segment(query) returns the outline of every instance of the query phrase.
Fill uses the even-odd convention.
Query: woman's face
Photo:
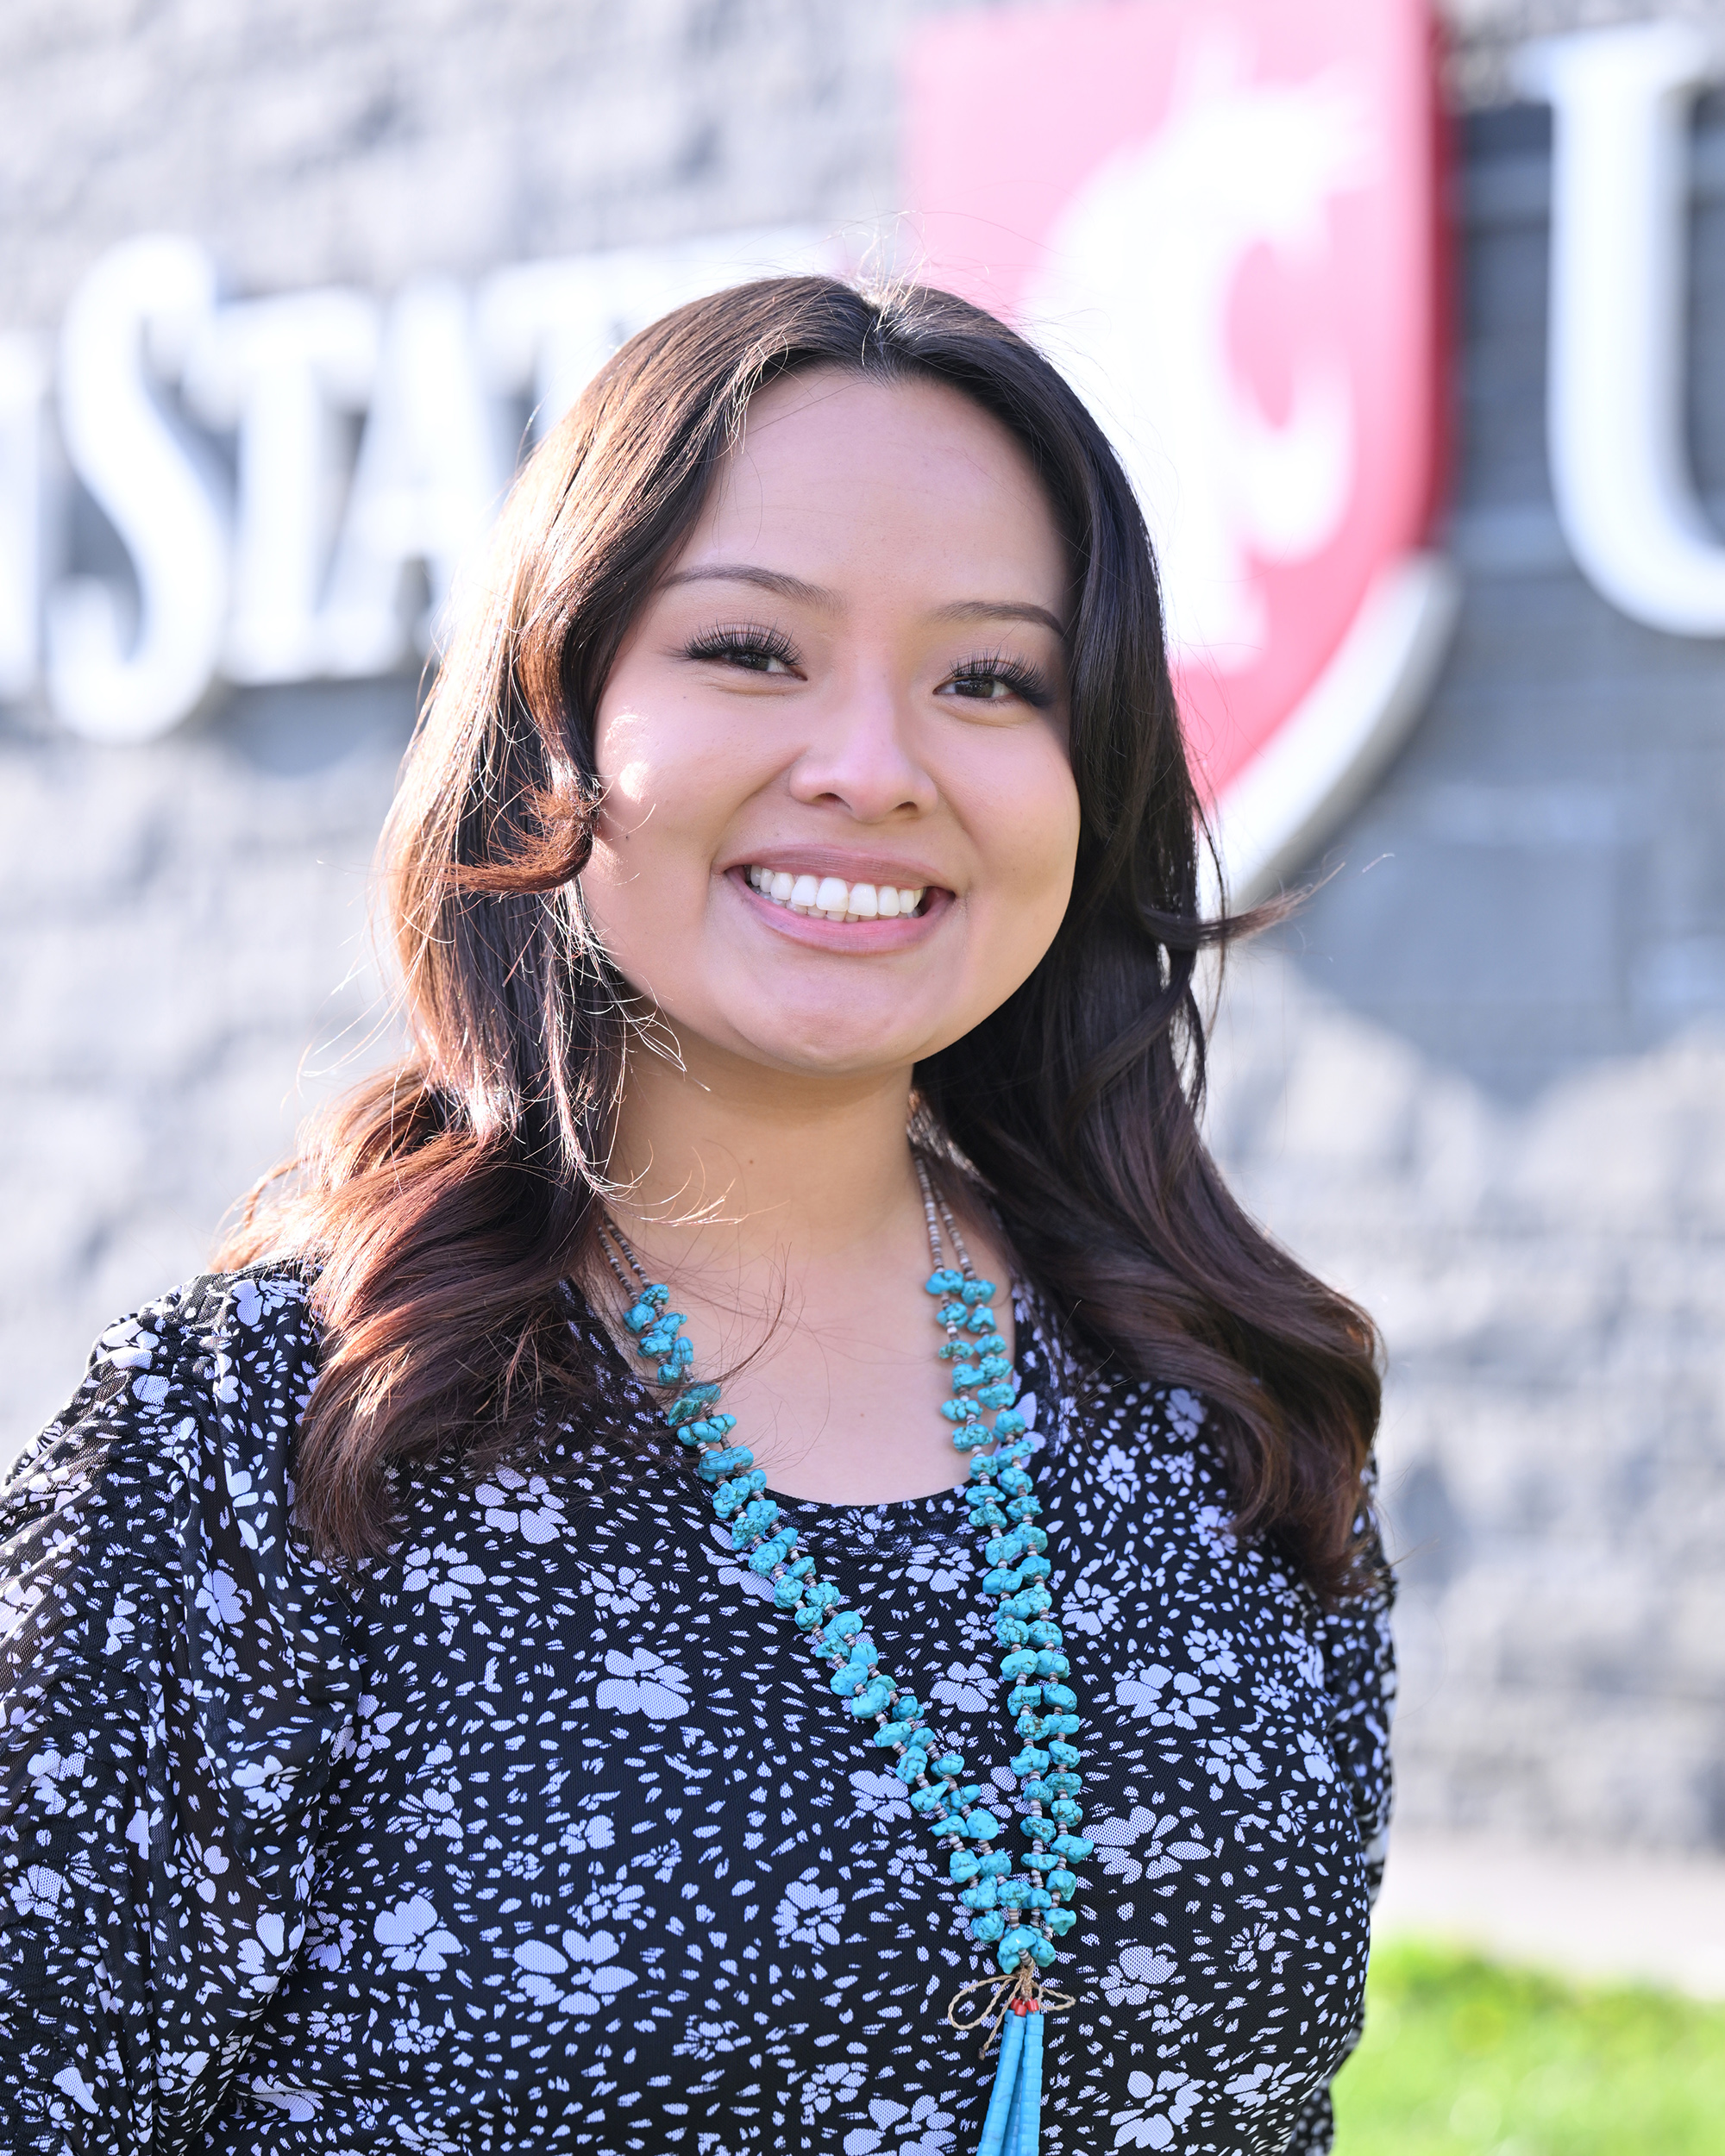
[[[1067,560],[1048,505],[1026,457],[1003,428],[957,392],[928,382],[887,387],[831,370],[790,379],[759,395],[693,536],[635,623],[599,701],[596,748],[605,799],[583,887],[593,921],[624,979],[667,1019],[692,1068],[713,1050],[787,1073],[857,1075],[907,1067],[975,1027],[1026,978],[1051,943],[1069,901],[1080,824],[1068,753]]]

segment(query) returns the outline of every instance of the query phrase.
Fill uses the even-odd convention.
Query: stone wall
[[[1404,1581],[1404,1808],[1411,1819],[1593,1839],[1725,1848],[1725,652],[1634,629],[1593,596],[1570,566],[1552,513],[1540,444],[1546,139],[1540,115],[1515,106],[1465,121],[1460,461],[1452,542],[1468,586],[1458,642],[1430,712],[1381,790],[1317,866],[1335,871],[1294,929],[1235,968],[1217,1044],[1214,1136],[1250,1202],[1284,1239],[1380,1313],[1391,1358],[1384,1463]],[[406,275],[759,222],[868,222],[894,208],[894,53],[915,0],[518,0],[505,10],[466,0],[306,0],[198,8],[189,0],[15,0],[0,22],[0,280],[10,325],[53,329],[76,278],[107,244],[141,229],[180,229],[211,243],[242,291],[342,279],[387,290]],[[0,1252],[0,1422],[19,1438],[63,1397],[100,1322],[202,1262],[221,1210],[285,1145],[304,1105],[378,1051],[376,984],[362,933],[365,868],[415,702],[407,678],[357,687],[243,693],[152,748],[99,750],[20,706],[0,716],[0,1163],[9,1229]],[[1694,443],[1705,484],[1725,490],[1725,222],[1709,179],[1697,210]],[[1509,44],[1523,33],[1644,10],[1532,0],[1453,0],[1456,96],[1469,109],[1503,104]],[[1725,140],[1703,120],[1706,172]]]

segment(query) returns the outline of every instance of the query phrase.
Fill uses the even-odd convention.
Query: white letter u
[[[1673,635],[1725,635],[1725,547],[1708,523],[1696,494],[1683,436],[1688,110],[1698,88],[1721,71],[1717,44],[1689,26],[1661,22],[1551,40],[1524,48],[1516,67],[1521,86],[1552,103],[1554,126],[1547,370],[1547,445],[1555,504],[1566,539],[1583,573],[1606,599],[1631,617]]]

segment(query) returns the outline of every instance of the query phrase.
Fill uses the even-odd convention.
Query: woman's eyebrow
[[[1046,609],[1031,603],[984,600],[958,601],[938,610],[933,618],[946,620],[1017,619],[1044,625],[1064,641],[1068,631],[1058,617]]]
[[[748,563],[726,563],[699,566],[676,571],[664,580],[663,588],[699,581],[731,581],[753,585],[790,600],[829,611],[836,610],[840,603],[836,592],[783,573]]]
[[[750,563],[724,563],[699,566],[676,571],[664,580],[663,589],[693,582],[728,581],[750,584],[790,600],[831,611],[842,605],[837,593],[787,573]],[[957,601],[936,610],[931,618],[945,621],[1021,620],[1045,626],[1064,641],[1068,632],[1059,618],[1048,610],[1032,603],[977,599]]]

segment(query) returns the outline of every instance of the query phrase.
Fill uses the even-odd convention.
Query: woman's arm
[[[317,1367],[305,1283],[292,1274],[261,1273],[198,1281],[104,1333],[73,1401],[15,1470],[0,1500],[0,2065],[28,2148],[161,2153],[198,2145],[244,2057],[255,2019],[294,1962],[304,1930],[319,1800],[349,1733],[357,1681],[347,1613],[328,1576],[292,1547],[288,1528],[290,1445]]]
[[[1385,1566],[1380,1584],[1371,1594],[1319,1620],[1319,1640],[1324,1659],[1333,1751],[1358,1826],[1366,1891],[1374,1904],[1383,1879],[1393,1794],[1389,1743],[1396,1680],[1390,1617],[1394,1597],[1393,1580]],[[1327,2156],[1334,2143],[1332,2084],[1326,2084],[1310,2097],[1288,2146],[1287,2156]],[[1382,1566],[1382,1550],[1374,1532],[1371,1556]],[[1357,2027],[1347,2046],[1350,2056],[1361,2032]],[[1375,1498],[1375,1470],[1369,1481]]]

